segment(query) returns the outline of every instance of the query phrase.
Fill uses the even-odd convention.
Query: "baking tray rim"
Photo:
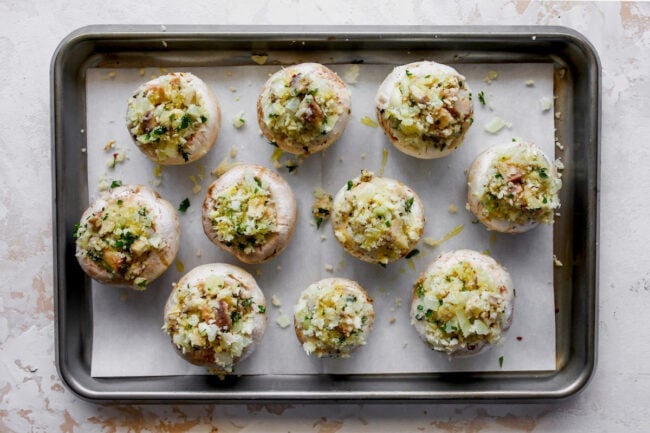
[[[572,29],[559,26],[294,26],[94,25],[77,29],[64,38],[54,52],[51,63],[51,105],[54,281],[55,359],[59,376],[67,388],[84,400],[99,402],[135,402],[142,403],[165,402],[276,402],[289,401],[312,402],[381,402],[460,401],[525,402],[559,400],[577,395],[588,384],[596,368],[599,211],[598,199],[600,178],[600,61],[594,48],[584,36]],[[587,349],[581,364],[576,366],[575,357],[554,372],[519,374],[496,374],[517,381],[526,376],[537,384],[543,381],[558,382],[547,389],[505,389],[488,373],[465,374],[459,384],[468,379],[494,380],[495,388],[479,391],[460,387],[454,391],[376,390],[366,391],[337,390],[323,391],[269,390],[225,391],[213,388],[208,391],[157,390],[155,386],[149,390],[126,391],[118,386],[131,381],[123,378],[101,379],[90,377],[81,360],[66,350],[66,288],[61,283],[65,273],[60,266],[64,261],[66,228],[59,224],[61,211],[58,198],[63,196],[63,186],[60,181],[63,162],[59,153],[63,145],[63,123],[60,105],[64,87],[66,57],[76,48],[83,46],[95,47],[98,41],[160,42],[160,40],[193,41],[220,41],[255,42],[300,40],[320,43],[408,41],[430,43],[440,49],[440,44],[451,42],[465,44],[476,42],[492,44],[516,41],[533,46],[540,44],[558,43],[571,50],[588,74],[587,94],[593,98],[585,120],[584,138],[593,154],[589,155],[586,204],[589,256],[581,258],[587,263],[586,290],[582,314],[586,326],[583,339]],[[85,67],[93,53],[91,49],[77,67]],[[458,373],[429,374],[436,378],[440,376],[458,378]],[[164,382],[165,377],[155,378]]]

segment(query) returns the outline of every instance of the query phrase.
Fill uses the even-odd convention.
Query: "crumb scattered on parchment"
[[[314,202],[312,206],[312,214],[317,227],[318,228],[326,221],[330,218],[332,208],[333,196],[319,187],[313,190]]]
[[[366,153],[361,153],[360,158],[360,159],[364,160],[366,157]]]
[[[111,156],[108,160],[107,162],[107,166],[112,169],[116,167],[117,164],[123,163],[126,159],[126,152],[122,149],[115,149]]]
[[[452,229],[441,238],[437,240],[433,238],[429,237],[425,237],[423,240],[424,244],[431,247],[436,247],[447,241],[457,235],[461,233],[464,228],[464,224],[460,224]]]
[[[361,119],[361,123],[364,125],[374,128],[376,128],[379,126],[377,122],[376,122],[368,116],[363,116]]]
[[[235,92],[237,92],[237,88],[235,86],[231,86],[229,89],[230,91],[234,93]]]
[[[176,268],[178,272],[182,273],[184,270],[185,269],[184,264],[181,259],[177,259],[176,262]]]
[[[551,110],[553,106],[553,99],[547,96],[544,96],[539,99],[539,105],[542,112],[546,112]]]
[[[237,129],[241,128],[245,125],[246,121],[245,122],[244,115],[245,115],[244,111],[240,111],[240,112],[236,114],[232,122],[233,126]]]
[[[512,126],[512,124],[497,116],[495,116],[485,124],[485,129],[488,133],[495,134],[504,128],[510,129]]]
[[[140,68],[139,73],[140,76],[144,76],[146,72],[145,68]]]
[[[202,255],[202,251],[201,249],[197,249],[196,254],[197,257],[201,257]]]
[[[333,272],[334,270],[334,266],[331,264],[326,264],[325,266],[325,270],[328,272]]]
[[[192,191],[194,194],[198,194],[202,189],[202,187],[197,178],[195,175],[189,175],[189,178],[193,185],[192,190]]]
[[[255,270],[256,277],[257,276],[262,276],[262,270],[258,268],[258,269]]]
[[[553,261],[555,266],[558,267],[562,267],[563,265],[563,263],[557,258],[555,254],[553,256]]]
[[[106,151],[107,151],[111,150],[114,146],[116,142],[116,140],[112,139],[105,144],[104,149]]]
[[[321,235],[320,239],[322,240],[320,241],[324,241],[328,239],[327,238],[325,235]]]
[[[276,268],[277,271],[281,271],[282,270],[282,266],[281,265],[277,265]]]
[[[280,328],[284,329],[288,327],[291,323],[291,319],[290,318],[286,313],[282,312],[281,313],[278,317],[277,316],[276,323]]]
[[[268,59],[268,55],[260,54],[255,54],[251,55],[251,60],[252,60],[259,65],[263,65],[267,63]]]
[[[456,214],[458,211],[458,209],[456,205],[454,204],[450,204],[448,208],[448,212],[451,214]]]
[[[561,117],[561,112],[556,112],[555,114],[555,118],[558,119],[562,118]]]
[[[224,157],[224,158],[218,165],[214,170],[212,170],[211,174],[216,177],[220,177],[221,176],[236,165],[237,165],[237,162],[232,160],[227,157]]]
[[[535,83],[534,80],[530,79],[526,81],[525,84],[528,87],[533,87]]]
[[[274,307],[281,307],[282,304],[279,298],[274,294],[271,298],[271,302]]]
[[[358,65],[354,64],[347,68],[343,75],[343,78],[347,83],[352,84],[356,84],[360,73],[360,69]]]
[[[490,83],[498,78],[498,72],[494,70],[489,70],[483,80],[485,82],[488,84],[492,84]]]
[[[564,148],[564,147],[556,137],[555,142],[556,147],[560,150],[563,150]]]
[[[384,174],[385,168],[387,164],[388,160],[389,153],[388,149],[384,147],[382,150],[382,160],[381,165],[379,171],[379,176],[383,176]]]
[[[237,149],[234,147],[232,147],[230,151],[229,155],[231,159],[235,159],[237,155]]]
[[[395,321],[397,320],[395,316],[392,316],[389,320],[389,324],[391,324],[391,325],[397,322]]]
[[[120,300],[123,302],[126,302],[128,299],[128,293],[127,291],[123,291],[120,296]]]

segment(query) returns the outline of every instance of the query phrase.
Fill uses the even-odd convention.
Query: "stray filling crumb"
[[[203,363],[216,364],[223,371],[232,372],[234,363],[254,341],[255,315],[265,313],[265,305],[256,304],[250,292],[234,275],[229,274],[225,276],[213,275],[194,285],[187,284],[175,287],[173,298],[174,306],[167,314],[162,329],[172,337],[172,342],[183,354],[192,353],[192,358]]]
[[[307,354],[314,354],[318,356],[336,355],[342,357],[348,357],[353,349],[366,343],[366,331],[375,316],[372,304],[365,296],[359,296],[356,291],[351,290],[342,284],[322,285],[315,284],[311,286],[304,292],[295,308],[295,320],[305,339],[303,348]]]
[[[333,198],[330,194],[318,187],[313,193],[314,198],[314,202],[312,206],[312,213],[318,229],[321,225],[321,224],[330,218],[332,209],[332,202]]]
[[[465,129],[471,124],[473,112],[469,90],[461,76],[441,73],[421,75],[407,69],[403,77],[392,90],[388,103],[379,109],[380,115],[385,119],[392,130],[403,143],[416,148],[426,148],[433,147],[441,151],[448,147],[456,145],[456,140],[463,136]]]
[[[484,270],[465,261],[460,261],[447,270],[440,270],[422,277],[415,284],[414,310],[412,310],[412,323],[424,322],[426,340],[434,349],[451,353],[461,349],[473,350],[482,342],[495,343],[500,339],[503,326],[507,323],[506,311],[507,293],[506,287],[497,285],[493,278]]]
[[[190,151],[187,142],[208,120],[208,114],[201,96],[193,87],[191,81],[183,74],[178,73],[160,77],[156,85],[150,86],[133,96],[129,102],[127,114],[127,124],[130,132],[139,146],[148,149],[154,149],[155,153],[159,160],[174,158],[180,155],[185,161],[189,161]]]
[[[247,254],[253,253],[255,249],[267,243],[268,239],[277,231],[277,217],[276,206],[271,194],[269,186],[258,177],[254,177],[251,173],[246,173],[243,179],[222,192],[212,197],[213,203],[209,216],[218,240],[228,246],[237,248]]]
[[[113,275],[118,275],[126,280],[134,283],[135,288],[145,289],[148,281],[140,276],[144,271],[146,266],[145,262],[152,251],[161,250],[165,247],[165,242],[156,232],[155,224],[150,215],[151,211],[145,204],[133,200],[120,198],[109,202],[101,211],[94,213],[89,217],[75,226],[74,235],[77,245],[80,249],[78,256],[87,257]]]
[[[482,207],[481,212],[486,217],[506,220],[518,224],[525,224],[533,221],[549,224],[553,223],[554,213],[560,206],[558,194],[562,184],[560,179],[554,175],[554,169],[547,161],[541,152],[527,146],[519,146],[500,154],[493,161],[488,171],[488,176],[483,195],[479,199]]]

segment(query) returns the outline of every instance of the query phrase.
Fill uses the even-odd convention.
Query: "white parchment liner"
[[[196,265],[212,262],[225,262],[242,266],[254,275],[267,298],[268,329],[255,353],[235,369],[238,374],[399,373],[457,371],[530,371],[555,369],[555,319],[554,315],[552,226],[543,226],[521,235],[493,234],[474,221],[473,215],[465,210],[466,181],[464,172],[478,153],[490,146],[518,137],[538,143],[548,155],[555,155],[553,111],[541,111],[540,98],[553,98],[552,64],[465,64],[455,66],[467,79],[475,99],[475,121],[459,150],[440,160],[418,160],[400,153],[391,146],[380,129],[364,125],[360,118],[367,116],[374,120],[374,98],[377,87],[390,71],[390,66],[360,65],[358,82],[350,85],[352,96],[352,117],[341,139],[324,153],[307,157],[294,173],[278,170],[294,189],[298,203],[299,219],[294,239],[285,252],[265,265],[245,266],[210,243],[202,231],[199,208],[208,185],[215,179],[209,173],[235,148],[236,161],[272,166],[273,149],[260,134],[254,110],[259,90],[277,65],[177,69],[195,73],[210,85],[222,104],[222,130],[214,149],[203,159],[184,167],[163,167],[161,179],[154,176],[154,164],[135,148],[124,124],[127,99],[139,84],[162,72],[156,69],[87,70],[87,91],[88,184],[91,200],[99,195],[98,185],[101,178],[150,185],[157,179],[161,180],[155,189],[176,207],[187,196],[192,204],[185,214],[181,214],[182,244],[178,257],[185,270],[180,272],[176,263],[144,292],[111,288],[92,282],[93,323],[92,377],[152,376],[205,373],[204,369],[188,364],[177,355],[162,329],[162,309],[173,282]],[[462,248],[487,251],[510,271],[516,288],[514,320],[503,343],[471,358],[449,360],[446,356],[432,351],[421,342],[409,322],[408,312],[413,283],[422,271],[439,253]],[[425,236],[439,239],[458,224],[465,224],[461,233],[435,249],[420,243],[420,253],[410,261],[401,260],[384,268],[363,263],[346,254],[333,237],[329,222],[317,230],[311,217],[312,191],[319,186],[333,194],[363,168],[381,172],[384,148],[388,153],[383,175],[396,178],[414,188],[425,204],[426,218]],[[334,275],[357,280],[375,300],[376,321],[367,345],[344,360],[320,360],[307,357],[295,338],[292,325],[283,329],[274,322],[284,313],[292,318],[293,306],[301,291],[313,282]],[[494,135],[485,131],[484,125],[496,115],[512,124]],[[126,150],[127,160],[110,169],[107,165],[116,149]],[[243,110],[246,123],[241,129],[234,128],[231,121]],[[352,65],[339,65],[332,67],[342,78]],[[499,74],[490,84],[484,79],[492,69]],[[270,305],[273,294],[282,302],[281,308]],[[485,93],[486,106],[478,103],[479,90]],[[192,175],[202,188],[194,195]],[[115,139],[114,149],[105,152],[104,145]],[[459,209],[455,214],[447,210],[452,203]],[[326,272],[326,265],[332,265],[334,272]]]

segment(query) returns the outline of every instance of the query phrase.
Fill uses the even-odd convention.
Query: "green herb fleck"
[[[230,315],[231,321],[233,323],[241,319],[241,317],[242,317],[240,313],[236,311],[232,311]]]
[[[122,186],[122,181],[120,180],[113,180],[111,183],[110,187],[111,189],[116,188]]]
[[[320,227],[323,221],[323,218],[322,217],[318,217],[314,220],[316,221],[317,228],[321,228]]]
[[[81,227],[82,226],[78,223],[75,223],[73,227],[73,233],[72,235],[74,239],[76,239],[80,236],[79,235],[78,233]]]
[[[407,69],[405,72],[408,77],[411,77],[413,74]]]
[[[412,206],[414,202],[414,197],[410,197],[410,198],[406,200],[405,207],[405,211],[408,213],[410,213]]]
[[[192,121],[191,117],[187,114],[186,114],[182,116],[181,120],[181,124],[177,127],[177,131],[181,131],[189,127]]]
[[[181,154],[182,157],[185,162],[188,162],[190,153],[186,151],[183,147],[183,145],[179,143],[177,147],[177,150],[179,154]]]
[[[500,356],[498,359],[499,364],[500,368],[502,368],[504,359],[504,356]]]
[[[416,294],[418,298],[422,298],[424,295],[424,289],[422,283],[418,283],[416,287]]]
[[[185,198],[180,204],[178,208],[179,211],[182,212],[186,212],[186,210],[190,207],[190,203],[189,198]]]
[[[421,252],[417,249],[414,249],[408,253],[405,257],[407,259],[409,259],[419,254]]]
[[[483,105],[487,104],[486,103],[485,99],[485,95],[483,91],[480,91],[478,94],[479,102]]]
[[[348,180],[347,185],[347,189],[348,191],[352,189],[353,185],[353,181],[352,180]]]
[[[264,305],[258,305],[258,311],[260,314],[264,314],[266,311],[266,309]]]
[[[547,169],[544,167],[542,167],[538,169],[538,172],[541,178],[548,178]]]
[[[202,115],[200,117],[202,123],[208,122],[206,121],[208,120],[206,116]]]

